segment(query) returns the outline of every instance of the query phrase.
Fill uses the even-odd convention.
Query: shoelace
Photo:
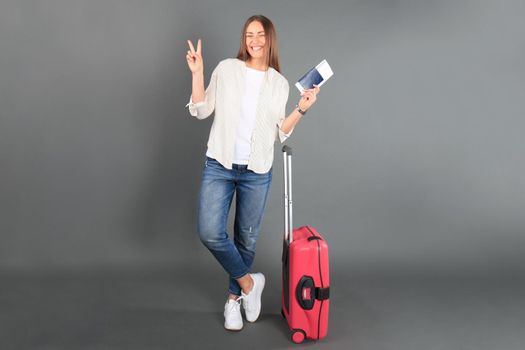
[[[228,311],[230,312],[235,311],[233,310],[239,311],[240,309],[241,300],[244,299],[242,296],[240,296],[236,299],[232,299],[230,300],[234,300],[234,304],[228,303],[229,306]]]

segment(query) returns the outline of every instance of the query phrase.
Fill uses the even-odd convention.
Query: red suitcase
[[[282,279],[283,286],[282,295],[282,314],[286,320],[291,331],[291,338],[294,343],[301,343],[307,338],[313,340],[322,339],[327,335],[328,327],[330,281],[329,280],[329,270],[328,247],[324,239],[313,227],[307,226],[293,229],[292,214],[292,169],[291,165],[292,149],[285,145],[283,149],[284,167],[284,187],[285,227],[282,260],[283,264]]]

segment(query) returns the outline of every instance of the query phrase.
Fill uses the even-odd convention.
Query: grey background
[[[355,344],[373,348],[442,348],[424,330],[437,329],[448,316],[433,323],[419,323],[428,315],[423,305],[433,305],[432,311],[455,308],[448,298],[437,303],[433,298],[449,294],[437,292],[444,278],[499,288],[511,280],[511,287],[487,295],[497,295],[495,300],[525,304],[523,299],[507,291],[517,291],[513,284],[523,280],[525,266],[525,168],[522,135],[525,125],[525,4],[523,1],[0,1],[0,267],[5,281],[2,301],[18,312],[20,303],[35,312],[20,290],[47,290],[48,304],[67,303],[57,295],[74,296],[76,288],[41,281],[54,281],[46,273],[69,271],[98,271],[102,287],[126,271],[142,271],[134,281],[147,281],[148,276],[156,276],[160,295],[166,287],[182,299],[211,284],[199,281],[209,277],[218,286],[201,297],[210,299],[209,310],[219,310],[209,328],[219,328],[217,338],[225,333],[221,329],[221,309],[227,281],[220,268],[196,237],[196,199],[212,117],[203,122],[191,117],[185,107],[191,93],[191,76],[186,64],[187,39],[202,38],[206,83],[212,70],[221,59],[235,56],[243,23],[251,14],[266,14],[277,26],[282,72],[292,85],[306,70],[326,57],[336,75],[322,88],[317,102],[297,127],[287,143],[294,147],[294,216],[296,225],[312,224],[325,236],[330,246],[333,293],[340,306],[333,313],[332,344],[345,344],[350,333]],[[498,308],[468,285],[456,295],[471,303],[455,317],[458,327],[477,321],[470,338],[452,326],[440,330],[458,341],[443,348],[482,345],[464,340],[487,334],[485,346],[501,347],[504,338],[506,349],[519,344],[525,316],[509,304]],[[265,271],[273,287],[267,291],[268,303],[277,307],[282,232],[282,173],[280,145],[276,143],[273,185],[255,260],[256,269]],[[62,337],[44,330],[46,317],[31,326],[31,337],[10,338],[10,344],[21,339],[32,339],[27,345],[48,344],[50,349]],[[394,305],[386,300],[406,297],[405,291],[416,291],[412,298],[397,299],[399,310],[419,310],[401,320],[377,305]],[[190,307],[172,316],[187,327],[201,325],[208,318],[196,319]],[[404,328],[376,335],[372,326],[390,320]],[[504,324],[509,334],[489,333],[493,323],[479,323],[480,318]],[[421,344],[402,336],[389,338],[393,334],[414,333],[413,327],[421,327]],[[117,348],[124,342],[79,343],[88,348]],[[148,343],[146,333],[137,348],[162,348],[173,343]],[[93,309],[83,297],[69,305],[85,312]],[[114,305],[113,293],[99,295],[102,305]],[[65,324],[75,324],[77,312],[61,314]],[[288,102],[288,113],[300,97],[293,87]],[[423,286],[436,284],[427,290],[413,289],[413,281],[425,280]],[[150,290],[143,294],[156,300],[163,299]],[[181,300],[167,297],[166,306]],[[408,282],[396,292],[397,281]],[[384,342],[370,343],[368,339],[384,339]],[[123,290],[129,290],[126,280],[121,283]],[[69,281],[69,277],[56,277],[57,281]]]

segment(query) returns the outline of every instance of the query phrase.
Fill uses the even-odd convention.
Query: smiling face
[[[241,33],[239,49],[236,58],[245,62],[247,66],[260,70],[266,70],[271,67],[280,73],[279,57],[277,39],[277,35],[273,23],[266,17],[262,15],[254,15],[247,19],[243,26]]]
[[[255,59],[263,59],[266,55],[266,38],[264,28],[262,24],[258,21],[252,21],[248,26],[245,33],[247,50],[250,56]]]

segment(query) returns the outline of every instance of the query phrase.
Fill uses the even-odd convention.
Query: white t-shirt
[[[238,164],[248,164],[251,152],[252,135],[255,125],[256,111],[259,94],[265,73],[264,71],[261,71],[248,67],[247,68],[245,79],[245,88],[241,102],[241,116],[236,136],[234,151],[233,163]]]

